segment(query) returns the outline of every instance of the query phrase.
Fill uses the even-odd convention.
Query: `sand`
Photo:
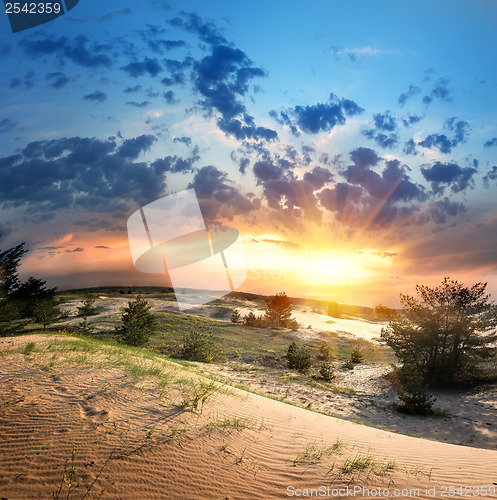
[[[497,482],[497,451],[460,446],[399,435],[312,412],[242,391],[218,387],[195,412],[191,406],[180,408],[182,399],[192,402],[193,394],[186,386],[191,383],[199,388],[210,383],[199,375],[168,361],[143,359],[126,354],[118,364],[109,349],[85,354],[71,338],[33,335],[0,339],[0,498],[17,499],[78,498],[129,499],[265,499],[309,496],[329,498],[386,498],[445,498],[455,487],[453,498],[479,498]],[[154,371],[141,379],[133,366],[161,369],[171,382],[162,387],[154,383]],[[31,352],[24,347],[34,341],[35,349]]]

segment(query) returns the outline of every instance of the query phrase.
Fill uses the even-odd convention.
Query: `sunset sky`
[[[29,250],[22,267],[23,276],[35,275],[62,289],[101,285],[168,285],[167,275],[141,273],[134,268],[128,243],[126,220],[138,209],[166,195],[194,187],[207,224],[225,224],[239,229],[247,257],[248,279],[240,290],[313,297],[360,305],[398,305],[399,292],[414,294],[414,283],[437,284],[446,275],[469,284],[483,280],[497,299],[497,2],[490,0],[351,1],[261,2],[126,0],[100,2],[83,0],[69,13],[39,27],[13,34],[3,13],[0,25],[0,206],[0,249],[24,242]]]

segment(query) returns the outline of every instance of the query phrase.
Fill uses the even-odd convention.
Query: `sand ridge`
[[[83,355],[77,348],[53,351],[53,344],[70,343],[72,339],[38,335],[0,339],[0,390],[2,394],[0,412],[0,496],[7,499],[52,498],[60,490],[60,498],[96,498],[100,498],[187,499],[213,498],[230,499],[289,498],[288,494],[298,489],[328,487],[337,494],[327,498],[340,498],[339,491],[347,487],[387,488],[390,493],[412,488],[416,498],[434,498],[426,489],[435,487],[435,498],[442,498],[443,486],[482,488],[497,481],[497,451],[458,446],[413,438],[347,422],[234,389],[215,391],[206,399],[202,411],[180,406],[182,395],[174,384],[165,387],[162,393],[152,382],[153,375],[138,379],[133,376],[134,365],[95,364],[89,353],[85,359],[76,358]],[[198,374],[164,361],[162,369],[171,380],[175,377],[186,387],[190,379],[206,388]],[[97,359],[110,359],[110,354],[97,352]],[[140,366],[161,362],[144,359]],[[25,348],[31,341],[36,345],[32,352]],[[357,491],[355,498],[366,497]]]

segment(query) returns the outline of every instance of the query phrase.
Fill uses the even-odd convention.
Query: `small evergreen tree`
[[[255,315],[251,310],[249,313],[249,314],[244,317],[244,324],[248,326],[255,326],[257,321],[257,317]]]
[[[128,306],[124,310],[121,321],[122,324],[115,330],[119,336],[119,340],[123,343],[134,346],[140,346],[147,342],[156,327],[157,322],[154,316],[150,311],[151,305],[139,295],[135,300],[128,302]]]
[[[340,307],[337,302],[332,301],[328,304],[327,313],[330,316],[337,318],[341,318],[342,312],[341,308]]]
[[[310,350],[305,346],[300,346],[294,341],[292,341],[288,348],[287,355],[288,367],[297,371],[304,374],[308,372],[312,364]]]
[[[55,322],[60,316],[61,312],[56,303],[55,299],[51,298],[42,298],[36,302],[33,308],[33,317],[37,323],[43,324],[44,331],[46,327]]]
[[[239,324],[241,321],[241,317],[239,311],[236,309],[234,309],[231,316],[231,322],[235,324]]]
[[[285,291],[277,294],[272,298],[266,300],[266,306],[265,317],[268,321],[268,324],[272,326],[283,327],[291,327],[296,326],[291,317],[293,306],[291,300],[287,297]]]
[[[329,362],[331,361],[327,360],[321,363],[319,372],[322,379],[326,381],[327,382],[329,382],[335,378],[335,371],[333,365]]]
[[[193,330],[183,336],[183,345],[181,355],[184,359],[203,362],[211,362],[214,357],[214,337],[210,329],[206,331]]]
[[[94,306],[96,299],[95,295],[90,294],[86,294],[83,300],[82,306],[78,306],[78,316],[85,317],[91,316],[98,315],[99,311],[99,308]]]

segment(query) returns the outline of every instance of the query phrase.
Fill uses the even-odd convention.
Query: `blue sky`
[[[142,275],[133,269],[127,245],[126,220],[135,210],[163,195],[194,186],[205,218],[211,224],[225,223],[238,227],[244,239],[252,278],[244,289],[311,295],[370,305],[379,300],[394,304],[399,291],[410,291],[415,282],[437,283],[445,274],[464,281],[488,281],[490,290],[496,292],[497,74],[496,3],[491,1],[347,2],[206,2],[112,1],[103,3],[81,0],[71,12],[51,22],[23,32],[11,34],[4,16],[0,25],[0,145],[0,227],[2,248],[24,240],[30,249],[24,272],[42,276],[61,287],[99,284],[162,283],[163,277]],[[262,271],[281,266],[294,273],[267,278]]]

